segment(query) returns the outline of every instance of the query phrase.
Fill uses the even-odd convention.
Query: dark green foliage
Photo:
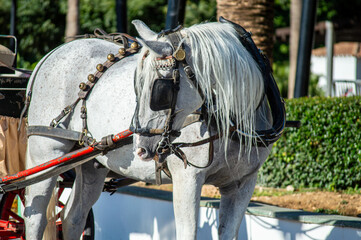
[[[276,29],[285,27],[289,27],[290,23],[290,0],[275,0],[274,13],[274,28]],[[289,46],[288,42],[282,42],[276,41],[274,42],[273,53],[273,58],[275,62],[279,62],[288,61],[289,57]]]
[[[65,12],[61,10],[61,3],[65,1],[43,0],[17,0],[17,16],[16,20],[17,28],[16,30],[17,34],[20,57],[31,63],[39,60],[44,55],[52,49],[59,45],[64,40],[65,22]],[[9,34],[11,1],[5,0],[0,0],[0,34]],[[20,67],[30,67],[29,65]]]
[[[79,0],[80,13],[79,17],[80,27],[80,34],[93,33],[94,29],[99,28],[104,30],[109,33],[116,32],[116,25],[115,4],[116,4],[115,0],[105,0],[100,1],[88,0]]]
[[[128,15],[130,34],[133,35],[137,35],[135,29],[132,24],[130,24],[131,20],[135,19],[139,19],[146,23],[152,30],[156,32],[160,32],[165,26],[165,22],[167,10],[167,0],[155,0],[151,1],[137,0],[128,1]]]
[[[65,26],[67,7],[67,0],[17,0],[17,37],[19,41],[19,48],[18,67],[32,69],[39,60],[43,56],[52,49],[64,42]],[[99,1],[87,0],[80,0],[80,13],[79,17],[80,25],[80,34],[93,33],[95,28],[103,28],[107,33],[117,32],[116,23],[115,0],[103,0]],[[133,26],[130,22],[134,19],[139,19],[144,21],[150,28],[156,32],[160,32],[165,26],[168,0],[133,0],[127,1],[128,11],[128,32],[132,35],[136,36],[137,34]],[[187,26],[208,20],[216,21],[216,0],[188,0],[186,5],[185,24]],[[7,0],[0,0],[0,34],[9,34],[10,18],[11,1]]]
[[[304,98],[288,100],[286,102],[287,120],[301,120],[303,126],[299,129],[291,128],[286,129],[282,137],[274,145],[270,156],[260,170],[259,179],[259,184],[274,187],[285,187],[292,184],[295,188],[308,187],[325,188],[331,190],[353,188],[359,188],[361,184],[361,97],[337,98]]]
[[[188,27],[192,25],[207,21],[212,21],[210,22],[218,21],[217,16],[217,7],[216,0],[188,0],[186,3],[185,21],[184,25]]]
[[[159,32],[165,28],[165,24],[168,5],[168,0],[154,0],[150,1],[138,0],[128,1],[128,20],[139,19],[143,21],[155,32]],[[186,5],[184,24],[186,27],[205,21],[216,21],[216,0],[187,0]],[[133,26],[129,23],[130,34],[137,35],[137,34]]]

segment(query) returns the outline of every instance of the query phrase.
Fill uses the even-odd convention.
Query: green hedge
[[[318,98],[304,98],[288,100],[286,102],[287,120],[300,120],[302,124],[301,128],[297,129],[293,128],[287,128],[282,136],[274,145],[270,156],[260,170],[258,181],[260,185],[272,187],[285,187],[292,184],[295,188],[309,187],[324,188],[329,190],[353,188],[357,189],[361,187],[361,97],[337,98]]]

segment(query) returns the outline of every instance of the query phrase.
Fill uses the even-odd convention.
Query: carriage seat
[[[16,56],[16,54],[6,47],[0,44],[0,67],[12,67]]]

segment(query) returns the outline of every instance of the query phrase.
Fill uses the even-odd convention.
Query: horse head
[[[150,160],[157,154],[161,161],[167,155],[165,150],[170,142],[180,134],[180,130],[187,116],[202,106],[203,100],[197,88],[188,76],[183,64],[186,58],[190,61],[189,48],[182,40],[182,32],[172,33],[176,34],[180,41],[172,43],[169,39],[169,33],[165,33],[157,34],[152,31],[140,20],[132,21],[141,37],[139,41],[143,46],[140,59],[138,64],[135,82],[135,89],[137,97],[137,107],[133,119],[131,130],[137,133],[136,138],[137,155],[144,160]]]

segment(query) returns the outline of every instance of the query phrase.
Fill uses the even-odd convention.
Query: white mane
[[[223,23],[210,23],[204,24],[196,25],[184,30],[188,43],[191,49],[192,61],[192,67],[200,87],[206,96],[209,114],[214,114],[217,120],[218,130],[223,131],[221,132],[226,147],[227,144],[231,122],[240,127],[238,134],[246,136],[245,140],[246,149],[250,149],[253,138],[247,136],[252,135],[256,135],[255,130],[255,114],[258,106],[263,97],[264,87],[262,74],[253,58],[243,46],[238,38],[238,35],[231,25]],[[211,98],[213,93],[215,99]]]
[[[252,57],[239,41],[238,35],[231,25],[224,23],[208,23],[191,26],[182,30],[181,33],[184,38],[185,42],[190,48],[190,64],[194,72],[200,88],[203,92],[205,97],[209,115],[215,116],[218,128],[226,147],[228,142],[230,126],[234,125],[239,126],[239,132],[241,144],[245,145],[246,149],[250,150],[256,134],[255,129],[255,118],[257,108],[262,100],[264,93],[264,87],[262,74],[257,64]],[[150,83],[155,79],[156,75],[154,63],[155,55],[150,51],[148,57],[139,61],[138,69],[142,69],[137,74],[136,87],[137,91],[150,91]],[[140,55],[143,56],[148,49],[143,48]]]

